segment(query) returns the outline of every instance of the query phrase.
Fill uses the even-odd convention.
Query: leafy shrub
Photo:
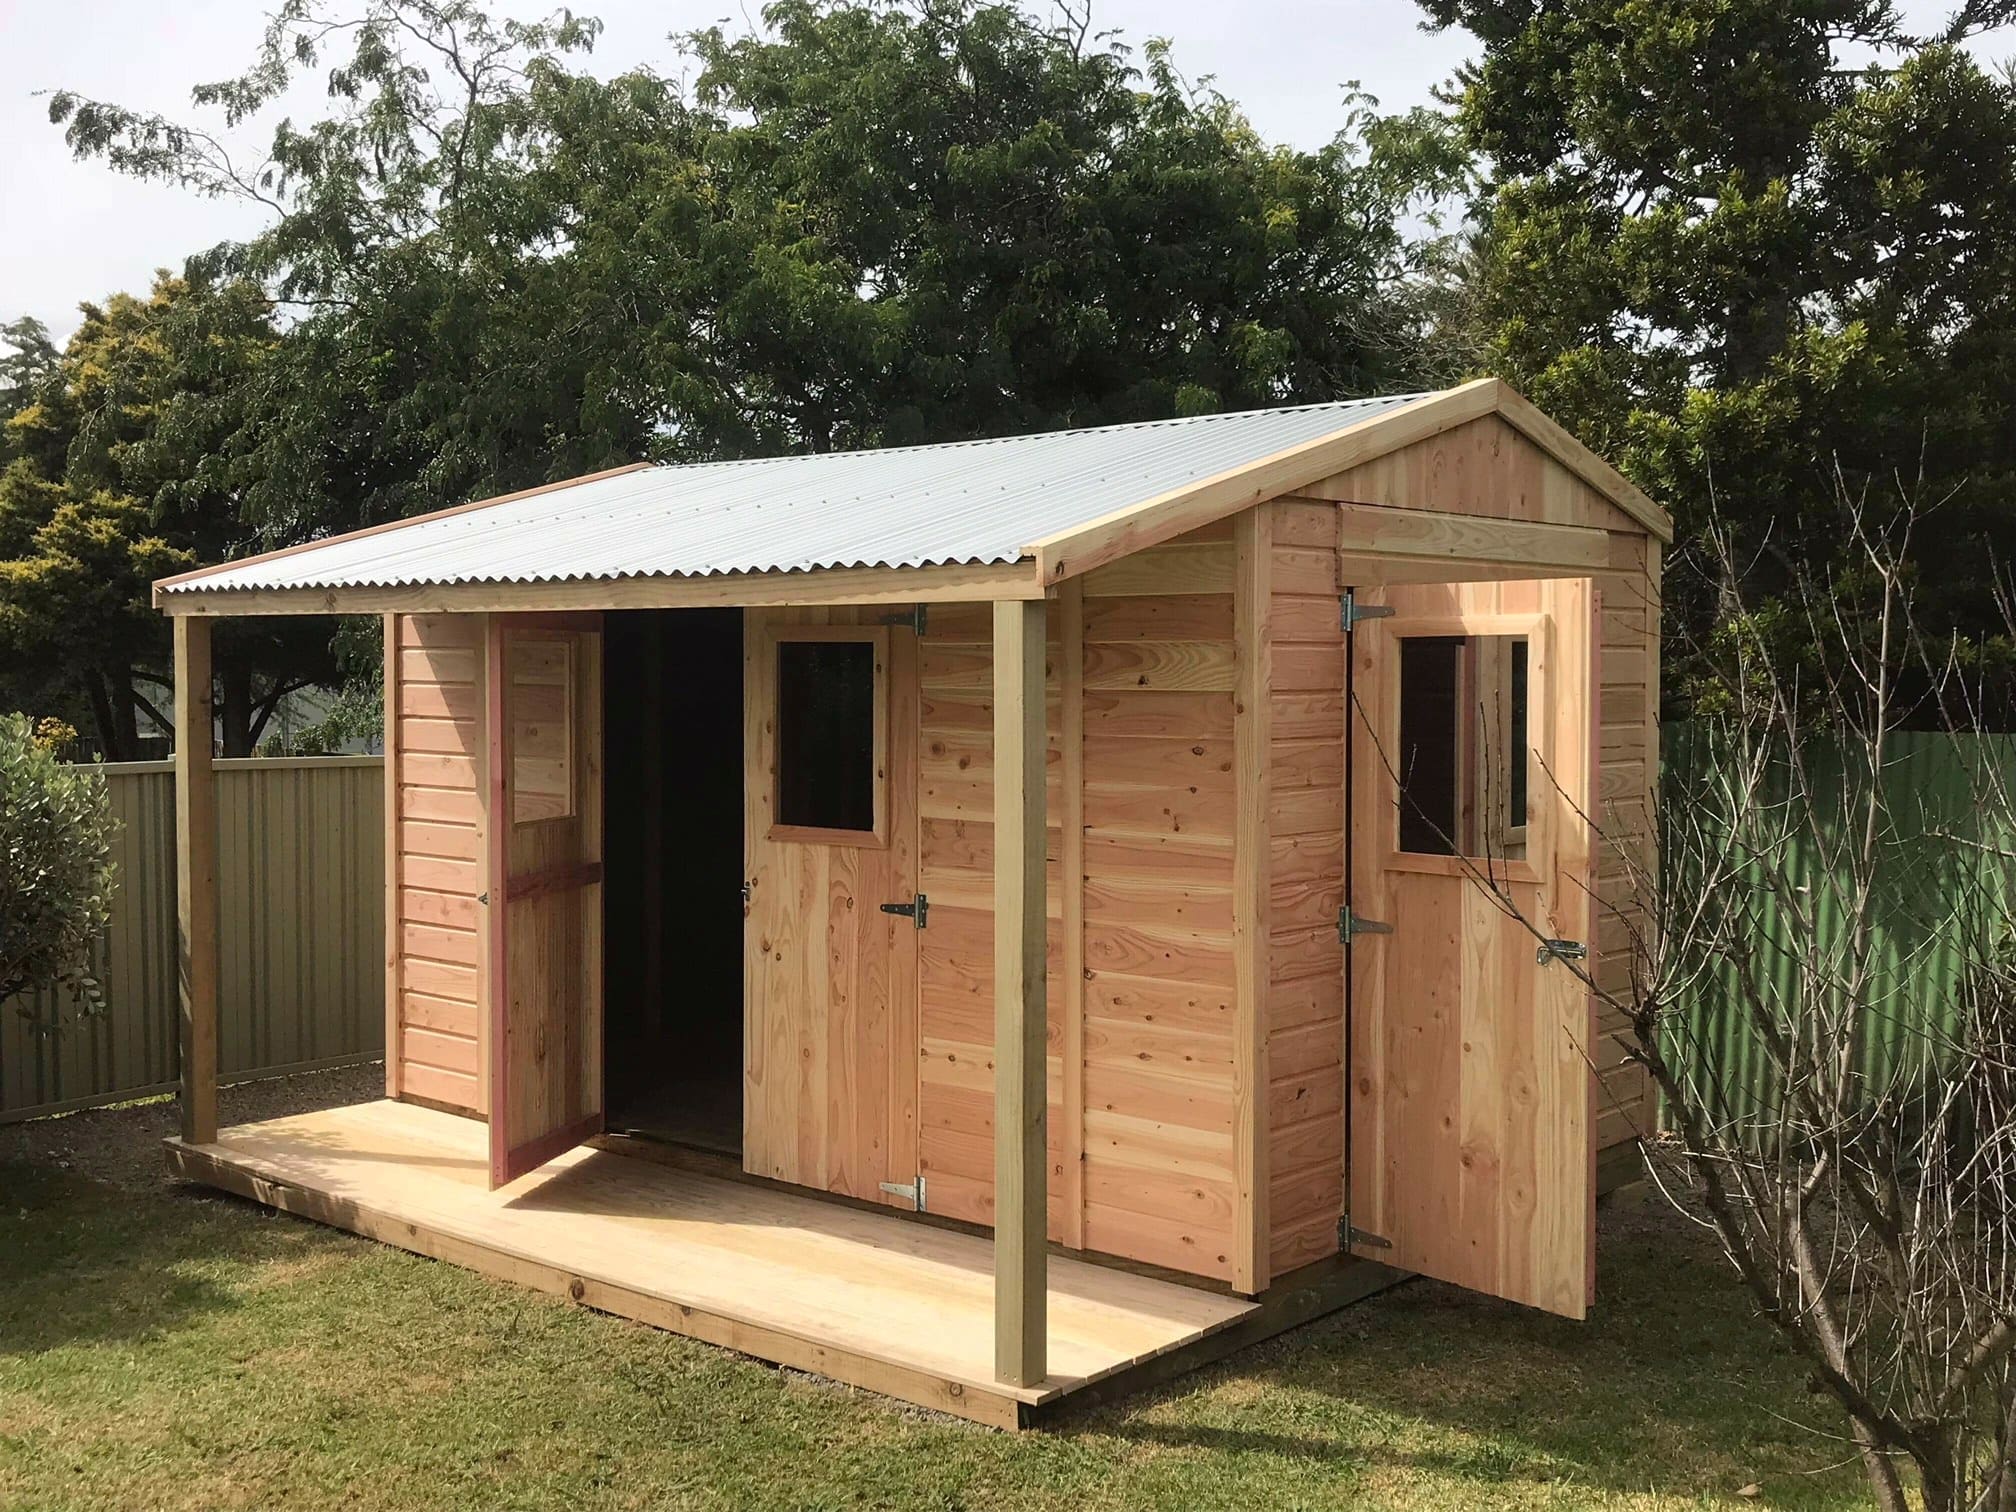
[[[98,1007],[103,995],[89,968],[91,947],[109,921],[114,882],[111,846],[114,830],[104,775],[90,767],[62,765],[54,754],[62,731],[38,729],[25,714],[0,715],[0,874],[0,999],[61,985],[71,987],[88,1008]]]

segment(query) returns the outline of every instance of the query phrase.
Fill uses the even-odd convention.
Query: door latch
[[[1586,960],[1588,955],[1587,945],[1580,941],[1565,939],[1544,939],[1536,950],[1536,964],[1544,965],[1555,959],[1577,961]]]
[[[927,927],[928,907],[928,898],[924,893],[918,893],[912,902],[898,903],[884,903],[880,905],[880,911],[886,914],[905,916],[913,918],[917,929],[922,930]]]

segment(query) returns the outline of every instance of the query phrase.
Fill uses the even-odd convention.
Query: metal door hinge
[[[885,1181],[878,1184],[881,1191],[887,1194],[909,1199],[915,1212],[926,1212],[926,1180],[920,1173],[910,1185]]]
[[[741,901],[745,906],[750,904],[752,900],[753,886],[750,882],[745,881],[741,886]]]
[[[905,916],[913,918],[917,929],[922,930],[927,927],[928,911],[928,898],[924,893],[917,893],[913,902],[901,903],[885,903],[880,906],[881,911],[886,914]]]
[[[1544,965],[1555,959],[1580,961],[1588,957],[1587,945],[1580,941],[1564,939],[1544,939],[1536,950],[1536,963]]]
[[[1341,942],[1348,944],[1358,935],[1391,935],[1394,927],[1389,923],[1371,920],[1355,915],[1347,904],[1340,908],[1338,914],[1338,937]]]
[[[1358,624],[1367,620],[1394,616],[1393,606],[1360,604],[1356,599],[1355,590],[1346,589],[1340,596],[1340,628],[1347,634],[1353,632]]]
[[[1338,1228],[1338,1244],[1340,1249],[1348,1250],[1354,1247],[1363,1247],[1389,1250],[1393,1247],[1390,1240],[1382,1236],[1353,1227],[1348,1213],[1340,1217]]]

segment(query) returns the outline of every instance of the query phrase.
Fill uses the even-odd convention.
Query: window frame
[[[1466,615],[1434,615],[1384,622],[1379,627],[1388,640],[1383,660],[1382,735],[1397,758],[1401,691],[1401,641],[1408,639],[1499,636],[1525,639],[1527,643],[1527,702],[1529,757],[1545,767],[1545,728],[1540,721],[1551,717],[1553,641],[1553,618],[1544,613],[1485,613]],[[1373,752],[1370,759],[1387,761],[1394,801],[1383,803],[1377,838],[1378,865],[1391,872],[1446,876],[1472,876],[1486,872],[1501,883],[1539,883],[1554,865],[1554,836],[1549,805],[1534,814],[1532,789],[1528,793],[1529,822],[1524,828],[1524,857],[1444,855],[1403,850],[1399,843],[1398,773],[1387,758]]]
[[[773,842],[869,849],[888,848],[890,823],[889,774],[889,630],[887,626],[779,625],[765,627],[764,657],[767,678],[768,768],[769,809],[772,819],[765,838]],[[781,812],[782,761],[781,658],[785,643],[865,643],[873,647],[872,726],[871,769],[873,826],[866,830],[786,824],[776,818]]]

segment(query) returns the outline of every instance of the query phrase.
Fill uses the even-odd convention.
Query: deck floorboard
[[[184,1174],[293,1212],[751,1354],[985,1421],[1011,1427],[1031,1409],[1227,1330],[1257,1312],[1250,1301],[1063,1257],[1049,1260],[1049,1377],[1037,1387],[1015,1388],[993,1381],[993,1246],[984,1238],[600,1150],[575,1149],[498,1191],[488,1190],[484,1125],[418,1106],[382,1101],[220,1129],[214,1144],[170,1143],[170,1163]]]

